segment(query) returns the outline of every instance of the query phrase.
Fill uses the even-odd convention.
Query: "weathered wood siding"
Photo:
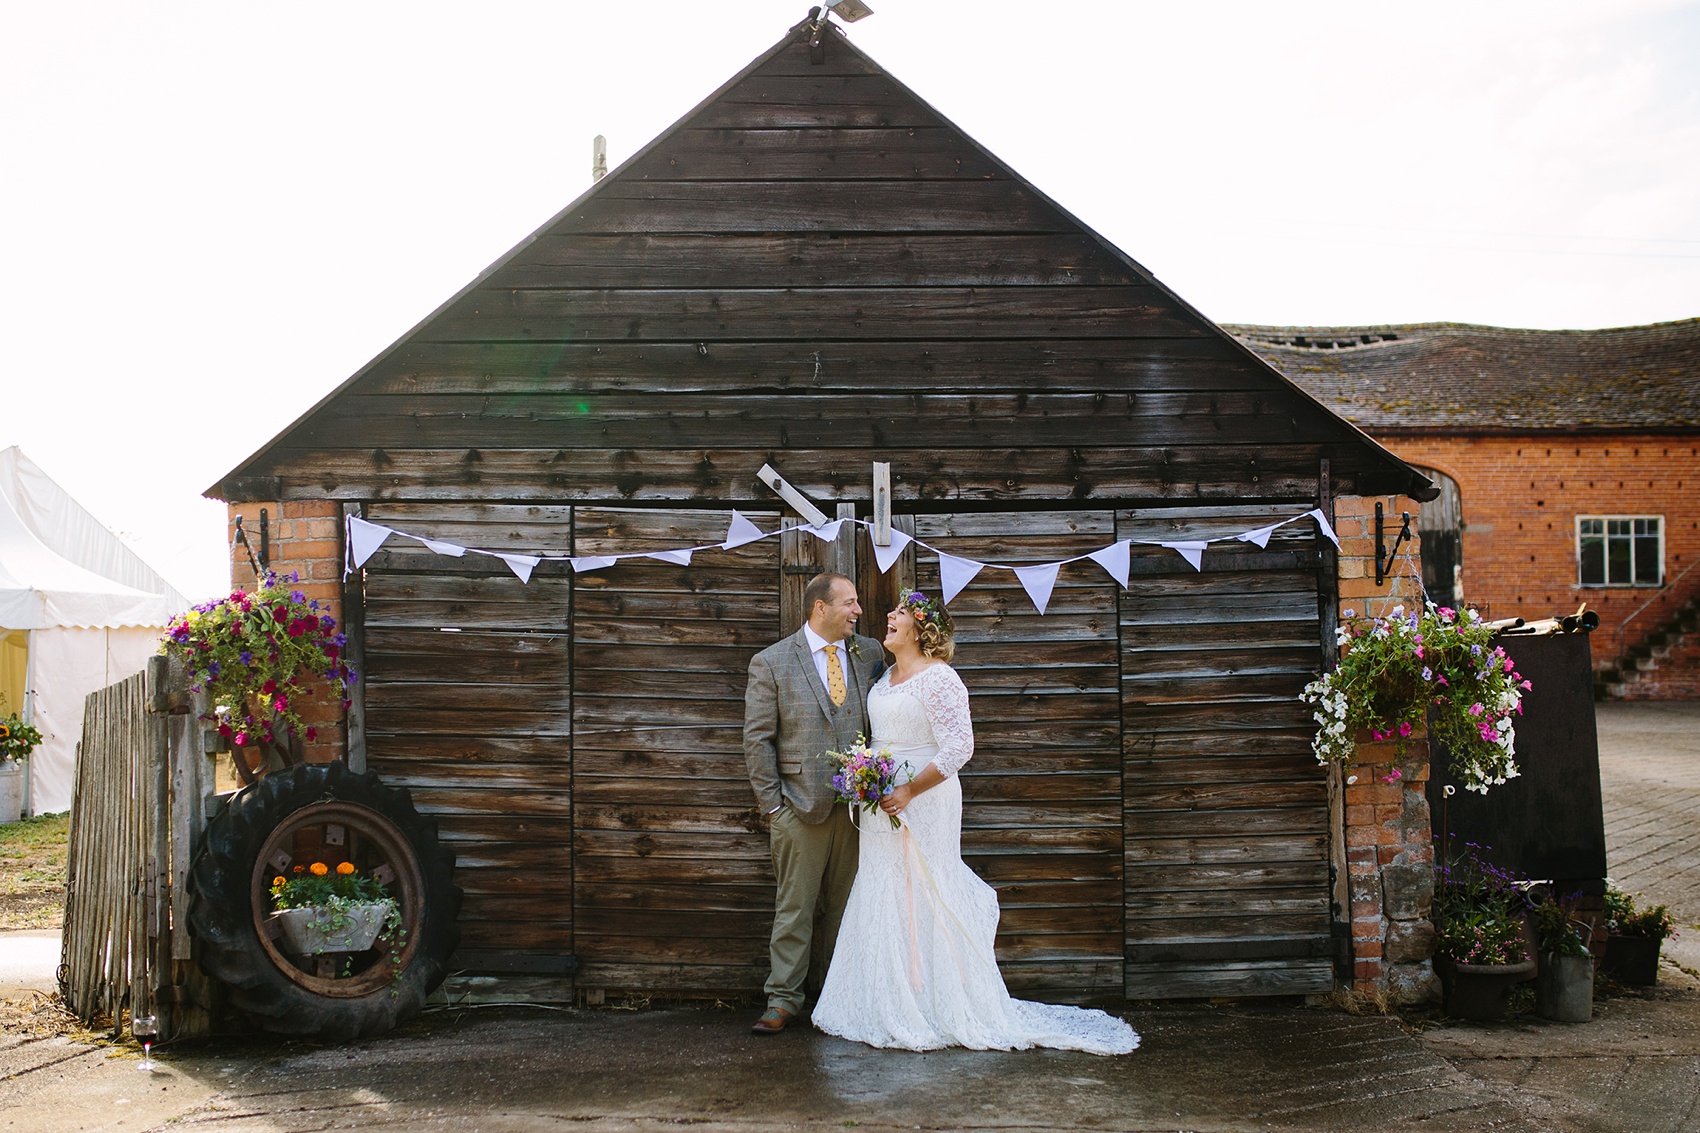
[[[1333,983],[1326,776],[1309,752],[1313,721],[1297,695],[1322,664],[1314,524],[1307,520],[1280,528],[1263,551],[1249,543],[1211,546],[1198,573],[1169,548],[1134,546],[1132,585],[1122,596],[1120,619],[1126,849],[1126,987],[1129,998],[1327,992]],[[1230,535],[1290,515],[1290,510],[1240,507],[1173,513],[1156,510],[1118,512],[1117,535],[1140,539],[1172,540]]]
[[[1000,892],[999,959],[1009,985],[1017,992],[1051,1000],[1093,998],[1122,993],[1122,813],[1115,584],[1095,562],[1063,567],[1046,616],[1040,616],[1012,571],[986,570],[949,606],[958,632],[957,666],[969,690],[976,737],[976,755],[964,770],[964,860]],[[978,560],[1024,564],[1091,552],[1114,540],[1115,516],[1107,511],[917,515],[916,536],[952,554]],[[918,564],[921,589],[938,597],[937,558],[923,553]]]
[[[706,552],[690,567],[641,560],[578,576],[574,625],[575,887],[572,895],[580,987],[639,991],[757,990],[765,979],[774,894],[768,837],[750,788],[742,748],[745,685],[749,658],[778,638],[780,573],[777,540],[766,540],[729,551]],[[574,512],[576,554],[672,549],[718,541],[726,535],[726,512],[580,508]],[[756,513],[750,517],[771,530],[778,516]]]
[[[824,66],[812,66],[800,37],[776,49],[564,212],[223,483],[227,499],[262,489],[282,498],[708,502],[771,499],[753,476],[764,460],[818,498],[866,499],[867,453],[891,459],[896,500],[978,501],[1310,498],[1320,457],[1331,456],[1339,491],[1409,474],[1080,224],[833,32]]]
[[[368,766],[388,783],[409,788],[420,811],[436,817],[440,835],[457,854],[456,881],[465,891],[460,963],[475,970],[552,971],[573,952],[571,582],[565,563],[542,563],[525,586],[500,559],[477,555],[453,558],[435,554],[411,540],[392,537],[365,567],[366,733]],[[368,519],[435,539],[487,549],[525,551],[566,544],[571,537],[570,509],[564,507],[428,503],[374,505]]]

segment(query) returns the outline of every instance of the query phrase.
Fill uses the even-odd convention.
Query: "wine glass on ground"
[[[143,1071],[152,1071],[156,1065],[151,1058],[151,1045],[158,1032],[157,1017],[151,1013],[144,1015],[133,1015],[131,1028],[133,1035],[144,1045],[144,1056],[137,1068]]]

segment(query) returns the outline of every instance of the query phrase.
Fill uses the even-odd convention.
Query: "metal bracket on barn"
[[[1392,565],[1401,545],[1411,536],[1411,516],[1409,512],[1402,512],[1403,526],[1391,550],[1386,549],[1384,533],[1384,505],[1378,501],[1375,506],[1376,586],[1382,585],[1391,571]]]

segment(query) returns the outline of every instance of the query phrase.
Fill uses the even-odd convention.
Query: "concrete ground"
[[[650,1130],[686,1125],[747,1133],[784,1128],[946,1129],[1305,1130],[1412,1129],[1574,1133],[1700,1130],[1700,967],[1691,960],[1699,928],[1675,944],[1657,989],[1600,1000],[1591,1024],[1565,1026],[1522,1016],[1494,1025],[1354,1016],[1317,1007],[1229,1004],[1144,1007],[1128,1014],[1145,1043],[1130,1057],[1103,1058],[1060,1052],[880,1052],[801,1029],[769,1040],[747,1035],[751,1010],[585,1012],[508,1008],[438,1011],[382,1040],[332,1047],[264,1040],[206,1043],[161,1053],[159,1071],[138,1072],[135,1050],[73,1035],[37,1037],[21,1027],[0,1035],[0,1130],[165,1129],[302,1131],[338,1128]],[[1602,705],[1600,731],[1611,869],[1618,882],[1672,905],[1687,926],[1700,914],[1700,705]],[[12,940],[0,940],[0,982],[6,977]]]

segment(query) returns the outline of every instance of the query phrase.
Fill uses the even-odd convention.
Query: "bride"
[[[955,651],[949,612],[923,595],[906,591],[888,619],[884,643],[896,661],[870,691],[868,705],[873,750],[887,749],[898,762],[900,784],[880,805],[902,823],[896,830],[886,817],[861,812],[859,865],[825,983],[811,1018],[816,1029],[878,1047],[923,1050],[954,1046],[982,1049],[1064,1048],[1104,1054],[1126,1053],[1138,1046],[1139,1036],[1124,1022],[1100,1011],[1024,1001],[1010,998],[996,963],[993,948],[999,914],[996,892],[960,859],[962,792],[957,773],[973,754],[973,737],[966,687],[948,663]]]

